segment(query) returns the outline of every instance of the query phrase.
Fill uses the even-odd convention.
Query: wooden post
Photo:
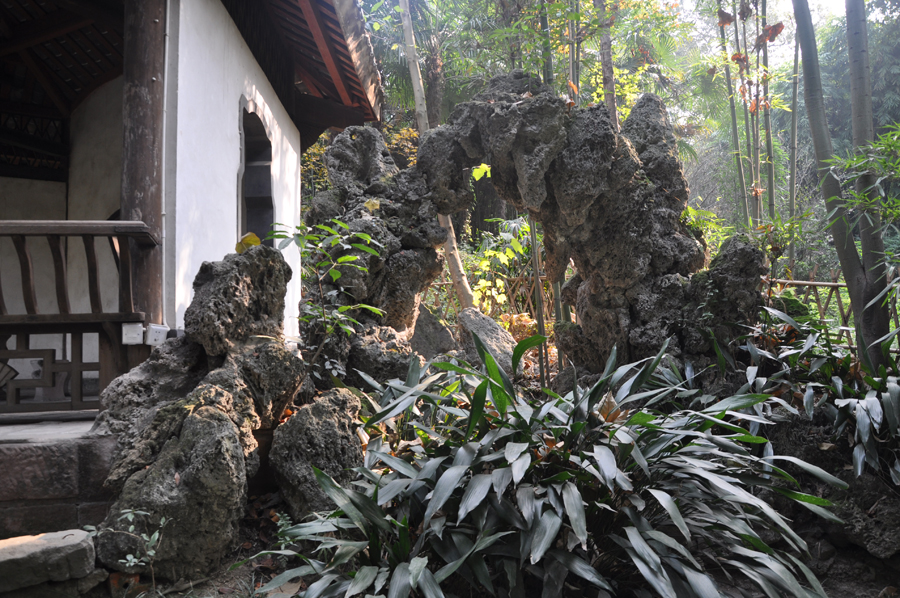
[[[154,234],[161,238],[163,223],[162,175],[164,86],[163,81],[165,52],[166,0],[126,0],[124,27],[124,142],[121,211],[123,220],[144,221]],[[130,289],[124,287],[129,284],[128,277],[122,276],[120,282],[120,298],[127,300],[129,296],[133,297],[134,311],[144,312],[148,323],[163,323],[163,251],[161,246],[141,247],[129,240],[119,246],[122,253],[130,252],[132,265]]]

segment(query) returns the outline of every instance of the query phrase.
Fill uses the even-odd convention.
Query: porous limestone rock
[[[323,492],[316,480],[313,467],[317,468],[330,476],[341,485],[348,484],[356,475],[349,469],[363,465],[363,455],[360,441],[355,432],[355,423],[360,407],[359,399],[347,389],[337,388],[323,393],[312,403],[301,408],[283,424],[275,429],[270,458],[270,462],[283,496],[290,508],[292,518],[299,519],[313,511],[334,509],[335,505]]]
[[[449,215],[467,207],[473,199],[467,170],[483,162],[491,165],[491,180],[500,197],[542,224],[547,258],[545,264],[550,280],[561,283],[571,258],[577,269],[577,278],[564,284],[563,295],[576,309],[581,327],[567,326],[559,340],[580,367],[599,372],[615,345],[619,360],[635,360],[657,353],[664,339],[672,337],[669,350],[676,358],[697,345],[680,338],[684,307],[695,302],[689,285],[691,275],[705,265],[705,248],[680,218],[689,195],[680,164],[674,133],[661,100],[650,93],[641,97],[617,133],[604,104],[572,109],[537,78],[520,72],[492,79],[485,92],[456,107],[445,125],[422,137],[416,168],[424,172],[438,211]]]
[[[397,378],[405,379],[412,359],[420,361],[420,357],[413,351],[407,338],[392,328],[384,326],[371,326],[351,336],[348,363],[353,367],[348,371],[345,379],[347,383],[363,389],[370,387],[356,372],[361,371],[378,381],[385,381]]]
[[[340,307],[361,303],[383,310],[383,317],[366,310],[354,310],[351,315],[361,323],[355,327],[359,333],[372,327],[390,327],[405,339],[389,334],[382,352],[391,353],[412,334],[420,295],[441,272],[444,258],[435,250],[446,240],[446,231],[437,224],[437,211],[423,173],[415,168],[400,171],[394,163],[380,133],[373,128],[349,127],[337,136],[326,151],[324,159],[333,188],[312,197],[305,219],[307,225],[334,225],[329,219],[337,218],[348,227],[348,234],[361,233],[376,241],[369,246],[376,254],[351,245],[366,243],[362,237],[352,237],[348,243],[338,244],[328,250],[333,260],[347,256],[357,258],[351,264],[336,267],[341,276],[336,280],[329,277],[305,290],[304,303]],[[321,362],[335,364],[329,370],[344,371],[352,378],[354,369],[364,370],[373,375],[379,372],[366,370],[373,361],[376,369],[396,369],[375,358],[369,342],[345,338],[341,331],[328,336],[319,317],[300,322],[305,352],[312,354],[324,343]],[[314,379],[320,390],[331,387],[330,376],[321,375]],[[365,334],[366,339],[378,341],[384,334]],[[409,353],[408,344],[398,349],[405,354]],[[401,363],[388,354],[390,363]]]
[[[94,433],[116,433],[118,449],[104,486],[114,491],[117,497],[97,539],[98,557],[110,569],[126,570],[120,560],[127,554],[140,554],[134,538],[120,532],[125,524],[119,518],[123,509],[149,512],[149,534],[164,516],[168,521],[158,552],[155,573],[162,579],[197,578],[209,573],[233,545],[245,502],[248,481],[259,469],[260,457],[254,430],[274,427],[285,408],[296,397],[305,371],[302,361],[280,341],[286,286],[292,274],[280,253],[265,247],[255,247],[241,255],[229,255],[221,262],[204,264],[195,281],[195,300],[189,308],[193,334],[169,340],[153,351],[149,360],[114,381],[101,396],[105,408],[94,427]]]
[[[247,480],[244,456],[237,428],[226,413],[228,397],[220,393],[219,404],[180,405],[176,407],[188,412],[177,433],[167,439],[152,464],[128,477],[103,526],[104,532],[97,537],[97,557],[106,567],[115,570],[130,570],[119,561],[126,554],[143,555],[142,540],[126,533],[130,522],[119,517],[122,511],[132,509],[151,513],[147,521],[136,524],[136,528],[145,527],[145,532],[151,534],[159,528],[162,517],[167,519],[153,564],[156,577],[173,580],[182,578],[197,579],[217,567],[234,543],[246,500]]]
[[[500,367],[510,376],[514,375],[512,368],[512,358],[516,343],[512,335],[493,320],[474,308],[466,308],[458,314],[461,345],[465,352],[467,361],[472,364],[481,364],[481,360],[478,354],[472,335],[476,334]]]
[[[415,323],[414,333],[410,339],[410,347],[417,353],[428,359],[457,350],[458,346],[452,332],[440,318],[425,304],[419,304],[418,313]]]
[[[208,356],[224,356],[234,344],[244,342],[254,335],[279,337],[283,330],[285,288],[292,275],[290,268],[277,250],[260,244],[241,254],[229,254],[220,262],[203,262],[193,284],[194,297],[184,316],[185,335],[189,341],[201,344]]]

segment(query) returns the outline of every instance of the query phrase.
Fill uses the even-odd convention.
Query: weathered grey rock
[[[359,399],[346,389],[333,389],[320,395],[316,401],[301,408],[286,422],[275,429],[270,458],[270,462],[283,496],[290,508],[291,516],[298,519],[313,511],[332,509],[336,506],[322,491],[316,480],[312,467],[316,467],[331,476],[338,484],[347,485],[356,475],[348,469],[363,465],[361,443],[355,432],[355,421],[360,408]]]
[[[512,357],[516,342],[510,333],[504,329],[491,318],[483,314],[474,308],[466,308],[459,313],[459,331],[460,340],[468,361],[473,364],[480,364],[481,360],[476,349],[472,334],[476,334],[501,368],[511,377],[514,373],[512,369]]]
[[[759,289],[760,277],[767,272],[765,255],[747,235],[739,234],[725,240],[707,269],[694,275],[685,291],[685,296],[689,301],[683,312],[682,343],[686,353],[709,353],[712,347],[709,336],[710,330],[722,347],[732,339],[746,330],[740,324],[755,321],[764,301]]]
[[[168,340],[152,351],[148,359],[130,371],[113,380],[100,397],[105,409],[99,415],[92,429],[93,434],[117,434],[122,445],[129,445],[142,430],[149,425],[159,407],[184,397],[194,389],[209,372],[207,357],[200,345],[189,341],[183,337]]]
[[[666,338],[672,339],[668,349],[676,357],[695,350],[708,351],[692,337],[682,338],[686,305],[698,306],[689,285],[690,276],[705,265],[705,247],[679,218],[689,197],[673,131],[660,98],[646,93],[633,108],[620,133],[616,131],[603,104],[573,110],[535,77],[518,72],[491,80],[485,93],[457,106],[445,124],[422,138],[416,168],[425,173],[436,205],[441,213],[454,213],[468,206],[472,196],[467,169],[483,162],[491,164],[491,181],[500,197],[543,224],[547,275],[560,283],[571,258],[579,273],[562,288],[565,302],[575,306],[581,328],[567,327],[560,340],[581,368],[597,373],[615,346],[620,360],[637,359],[655,354]],[[740,287],[739,294],[747,287],[743,284],[721,289],[723,297]],[[757,281],[748,268],[744,273],[752,285]],[[757,314],[744,311],[742,322]]]
[[[0,592],[8,592],[50,581],[57,582],[86,577],[93,571],[95,554],[93,542],[88,533],[82,530],[65,530],[65,531],[0,540]]]
[[[328,250],[333,260],[351,255],[357,260],[337,268],[341,275],[336,281],[326,276],[321,289],[317,284],[306,290],[301,312],[306,304],[340,307],[361,303],[381,309],[384,315],[378,316],[366,310],[356,310],[349,314],[361,323],[356,328],[360,333],[373,326],[387,326],[407,336],[414,325],[419,296],[441,272],[444,258],[435,250],[446,240],[446,231],[438,225],[434,196],[422,171],[414,168],[399,172],[378,130],[364,127],[349,127],[337,136],[326,152],[325,161],[334,188],[315,196],[305,217],[307,225],[327,224],[330,218],[338,218],[349,227],[349,232],[368,235],[376,242],[370,246],[377,254],[340,244]],[[319,363],[331,363],[328,373],[345,371],[352,378],[354,368],[362,369],[371,361],[377,369],[399,361],[393,355],[396,343],[393,336],[385,341],[392,345],[383,347],[384,359],[376,359],[367,342],[355,340],[352,347],[342,333],[327,335],[319,317],[300,322],[305,351],[311,356],[324,344]],[[323,390],[331,387],[330,376],[316,370],[315,385]]]
[[[459,348],[451,330],[434,313],[428,306],[421,303],[418,307],[418,313],[415,323],[414,333],[410,339],[411,348],[426,359],[431,359],[438,355],[444,354]]]
[[[574,386],[576,379],[576,368],[573,366],[568,366],[558,373],[552,382],[550,386],[553,391],[562,396],[564,396],[573,391]]]
[[[284,301],[287,283],[291,280],[292,272],[279,251],[260,244],[241,254],[228,254],[223,261],[203,263],[193,283],[194,297],[184,316],[186,339],[202,345],[209,356],[224,356],[234,344],[246,342],[253,335],[280,337],[283,329]]]
[[[413,351],[407,338],[392,328],[384,326],[371,326],[352,336],[350,342],[350,351],[347,363],[347,373],[345,379],[348,384],[362,388],[370,388],[367,384],[356,372],[361,371],[378,381],[385,381],[396,378],[405,379],[411,359],[421,360]]]
[[[285,408],[295,397],[303,376],[304,365],[301,359],[282,344],[272,341],[246,347],[241,353],[230,355],[226,363],[235,362],[237,369],[235,379],[239,379],[245,386],[245,393],[253,400],[250,411],[254,411],[260,422],[259,427],[270,429],[274,427]],[[245,417],[251,417],[249,413]]]
[[[103,526],[106,530],[97,537],[97,555],[100,562],[110,569],[126,571],[127,567],[118,561],[127,554],[142,555],[140,540],[116,531],[126,528],[127,522],[119,521],[121,511],[129,509],[141,510],[152,513],[143,532],[152,533],[158,528],[162,516],[169,520],[158,548],[154,568],[157,578],[172,580],[201,577],[217,567],[234,542],[239,520],[243,514],[247,485],[244,457],[238,430],[227,414],[229,395],[217,394],[215,403],[173,405],[171,409],[179,409],[188,413],[176,433],[169,436],[153,463],[128,477],[117,500]]]

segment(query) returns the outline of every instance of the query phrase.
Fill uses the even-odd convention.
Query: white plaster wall
[[[120,207],[123,148],[123,78],[119,77],[96,90],[73,112],[70,123],[69,220],[105,220]],[[72,239],[69,244],[68,269],[71,294],[70,301],[73,312],[89,313],[91,309],[88,295],[87,264],[83,244],[80,239]],[[95,244],[98,261],[100,288],[104,312],[118,312],[118,274],[108,240],[97,237]]]
[[[243,106],[258,114],[265,126],[273,149],[272,168],[275,221],[293,226],[300,218],[300,138],[298,132],[229,15],[219,0],[191,0],[180,3],[179,27],[176,204],[176,231],[167,230],[167,238],[176,237],[176,265],[169,279],[174,286],[177,326],[182,328],[184,312],[191,300],[193,279],[202,262],[220,260],[233,250],[238,237],[238,182],[242,162],[240,129]],[[298,252],[288,249],[284,254],[295,273],[286,300],[286,330],[295,334],[300,289]]]

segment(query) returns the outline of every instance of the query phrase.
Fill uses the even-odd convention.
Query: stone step
[[[95,554],[92,538],[84,530],[67,530],[58,532],[0,540],[0,594],[49,582],[59,582],[87,577],[94,569]]]
[[[115,436],[90,436],[91,421],[54,421],[13,425],[0,425],[0,539],[57,531],[97,524],[105,517],[113,498],[102,486],[110,467],[116,444]]]

